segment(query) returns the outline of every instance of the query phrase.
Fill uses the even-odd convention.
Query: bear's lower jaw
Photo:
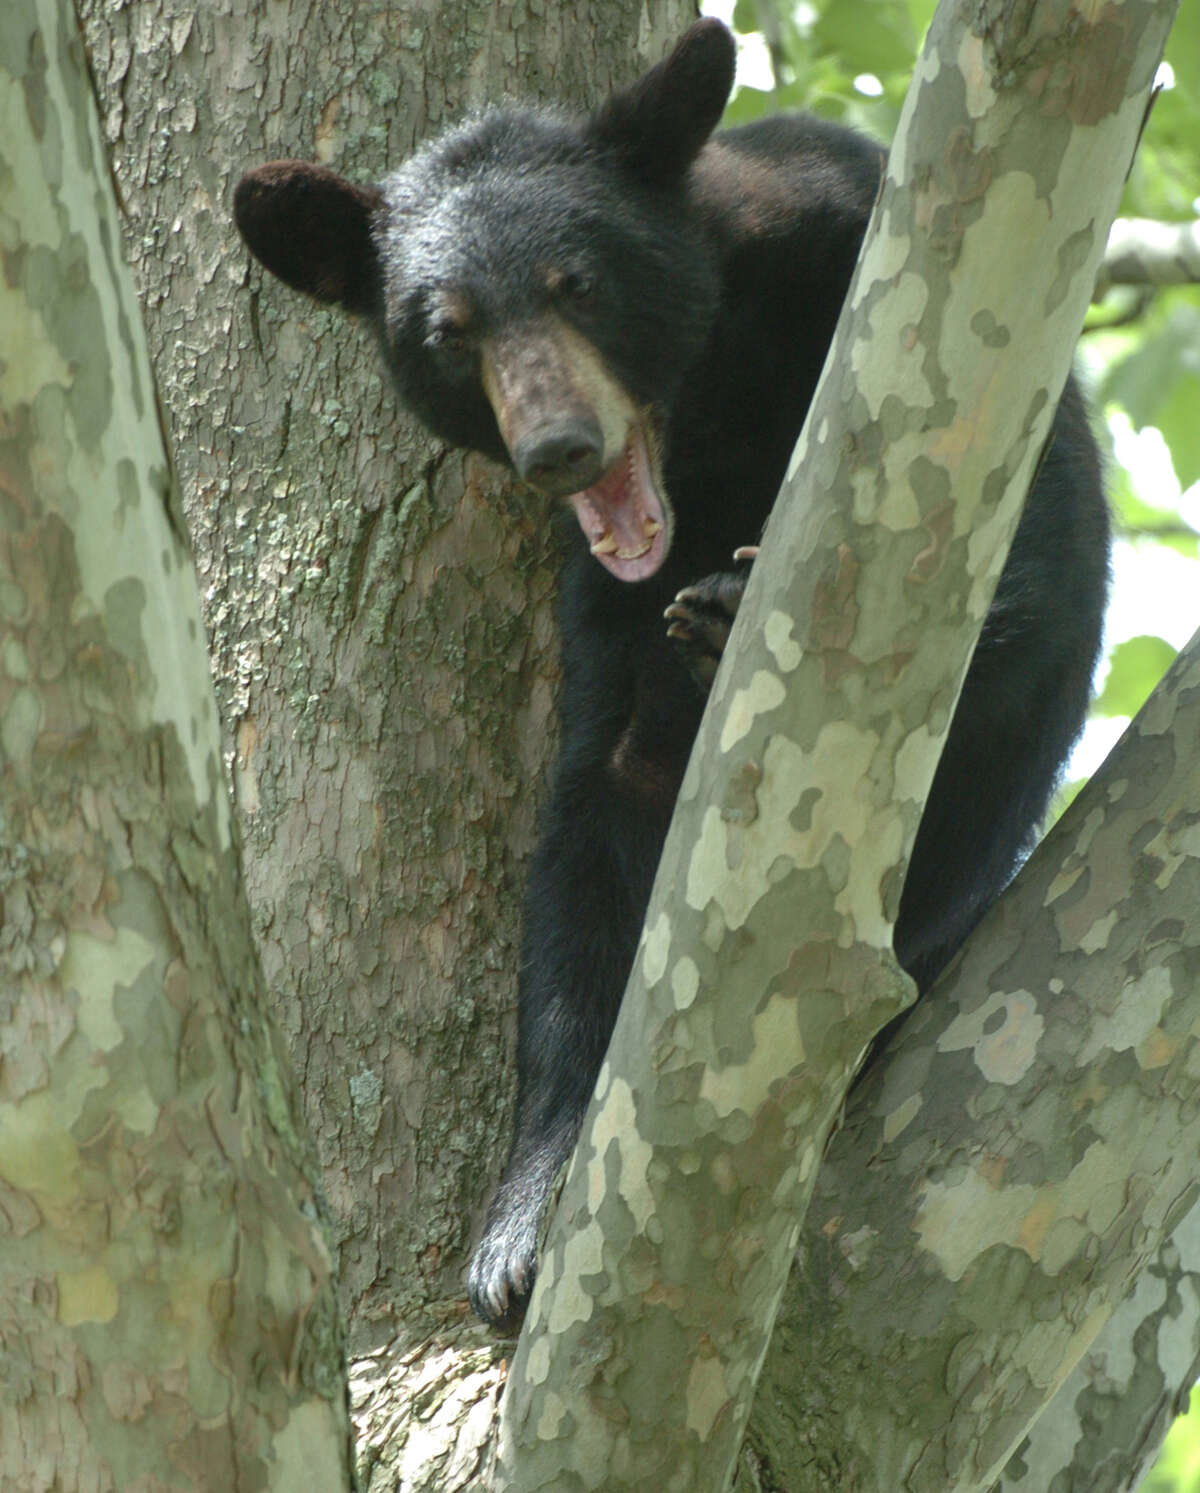
[[[611,573],[624,582],[637,582],[651,577],[659,570],[669,550],[674,520],[669,502],[662,492],[656,444],[640,424],[634,424],[620,456],[597,483],[569,498],[593,555]]]

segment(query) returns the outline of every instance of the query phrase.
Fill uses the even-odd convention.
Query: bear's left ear
[[[246,244],[263,266],[289,285],[321,301],[336,304],[353,313],[366,314],[378,309],[382,291],[381,267],[371,230],[372,219],[384,204],[380,190],[349,183],[327,167],[305,161],[281,160],[262,165],[243,176],[234,191],[233,208],[235,222]]]
[[[716,126],[731,92],[735,68],[735,45],[731,33],[719,20],[709,18],[698,21],[685,32],[670,55],[627,89],[613,95],[591,118],[587,136],[602,146],[615,151],[642,176],[661,185],[683,176]]]

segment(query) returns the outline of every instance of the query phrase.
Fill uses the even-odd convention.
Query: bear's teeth
[[[612,555],[621,560],[626,561],[640,558],[646,554],[652,546],[653,536],[662,526],[651,520],[647,520],[646,530],[647,538],[640,547],[625,549],[619,548],[611,529],[590,545],[590,552],[594,555]]]
[[[663,528],[663,524],[647,516],[643,519],[643,527],[646,538],[652,540]]]

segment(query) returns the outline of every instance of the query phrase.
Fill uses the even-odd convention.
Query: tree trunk
[[[117,213],[75,17],[55,0],[10,0],[0,30],[0,221],[5,239],[0,311],[0,1012],[4,1035],[0,1101],[0,1488],[16,1490],[294,1490],[305,1477],[330,1490],[349,1487],[351,1454],[331,1253],[314,1204],[316,1170],[281,1044],[271,1022],[243,895],[196,589],[131,280],[120,257]]]
[[[368,1448],[383,1445],[372,1488],[399,1466],[408,1487],[473,1487],[472,1436],[486,1440],[487,1415],[460,1424],[475,1395],[497,1396],[506,1352],[467,1315],[463,1282],[469,1242],[500,1167],[509,1135],[518,918],[525,868],[552,746],[557,649],[551,614],[556,548],[545,507],[484,462],[436,447],[397,410],[367,339],[340,318],[301,303],[252,268],[228,217],[231,187],[245,168],[281,154],[321,159],[362,180],[375,180],[423,138],[468,109],[511,93],[586,107],[663,55],[693,14],[682,2],[496,6],[471,0],[428,6],[148,1],[125,7],[80,0],[134,267],[174,440],[197,561],[239,821],[256,942],[303,1091],[335,1223],[358,1406]]]

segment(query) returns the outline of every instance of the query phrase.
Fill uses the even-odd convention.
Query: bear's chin
[[[642,581],[657,573],[669,551],[673,526],[672,507],[662,491],[656,445],[637,424],[631,430],[621,455],[596,484],[569,497],[593,556],[614,576],[624,582]]]

